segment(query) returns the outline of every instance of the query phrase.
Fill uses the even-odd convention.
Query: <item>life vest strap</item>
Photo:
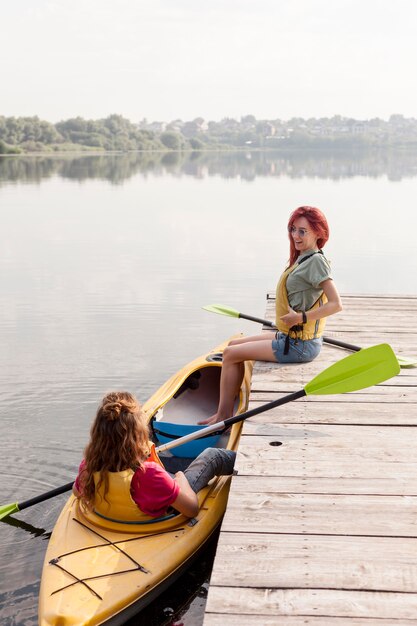
[[[303,333],[303,324],[298,324],[293,326],[289,329],[289,331],[287,335],[286,335],[284,347],[284,355],[286,355],[289,353],[290,341],[290,333],[293,332],[295,333],[295,337],[297,340],[297,333],[299,332]]]

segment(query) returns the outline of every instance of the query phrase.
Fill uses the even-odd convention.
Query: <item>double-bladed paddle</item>
[[[244,319],[256,322],[272,328],[272,329],[276,329],[274,323],[268,320],[241,313],[235,309],[221,305],[212,304],[201,307],[207,311],[227,316]],[[343,348],[356,352],[357,352],[363,349],[358,346],[341,341],[326,336],[322,336],[325,343]],[[398,361],[401,368],[417,367],[417,359],[408,358],[408,357],[397,356]]]
[[[201,437],[225,430],[233,424],[292,401],[308,395],[324,395],[348,393],[376,385],[400,373],[400,367],[397,359],[391,347],[387,344],[380,344],[359,351],[331,365],[315,377],[301,390],[255,408],[243,413],[206,427],[158,447],[157,451],[162,452]]]
[[[158,447],[156,452],[161,452],[213,433],[225,430],[235,423],[271,409],[308,395],[317,395],[340,394],[355,391],[378,384],[398,374],[400,370],[397,358],[388,344],[380,344],[360,351],[346,357],[327,368],[315,377],[301,390],[220,422],[206,427]],[[72,489],[73,481],[60,487],[24,502],[5,505],[0,507],[0,519]]]

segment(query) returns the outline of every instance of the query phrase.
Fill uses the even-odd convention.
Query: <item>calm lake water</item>
[[[303,203],[321,207],[330,221],[331,239],[325,250],[341,293],[408,294],[417,292],[417,257],[415,253],[417,226],[417,155],[388,153],[328,154],[239,153],[116,155],[57,158],[25,157],[0,158],[0,451],[0,504],[25,500],[74,478],[97,404],[107,390],[128,389],[144,400],[181,366],[236,332],[255,333],[260,326],[203,312],[202,305],[220,303],[263,317],[267,290],[272,290],[289,254],[286,227],[289,212]],[[4,626],[37,625],[37,593],[46,544],[67,495],[63,495],[31,508],[0,524],[0,623]],[[129,623],[198,625],[202,620],[214,546],[210,546],[203,560],[143,616]]]

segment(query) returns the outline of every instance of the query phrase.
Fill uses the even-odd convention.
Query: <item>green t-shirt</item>
[[[309,259],[295,268],[289,275],[286,282],[286,286],[290,307],[296,311],[308,311],[323,293],[320,284],[325,280],[331,278],[331,273],[330,264],[322,254],[318,253],[312,255]],[[308,250],[299,255],[298,262],[304,257],[310,255],[314,251]]]

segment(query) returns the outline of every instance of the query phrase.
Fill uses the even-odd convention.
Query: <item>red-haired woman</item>
[[[241,384],[243,373],[243,363],[247,360],[256,360],[286,363],[296,363],[312,361],[320,352],[326,317],[342,310],[341,300],[332,278],[329,263],[321,251],[329,237],[329,229],[326,218],[318,208],[304,206],[296,209],[289,218],[288,227],[290,246],[289,264],[279,280],[276,295],[276,322],[277,332],[267,332],[254,336],[233,340],[224,351],[220,387],[220,400],[216,414],[200,423],[211,424],[231,417],[234,409],[234,401]]]

